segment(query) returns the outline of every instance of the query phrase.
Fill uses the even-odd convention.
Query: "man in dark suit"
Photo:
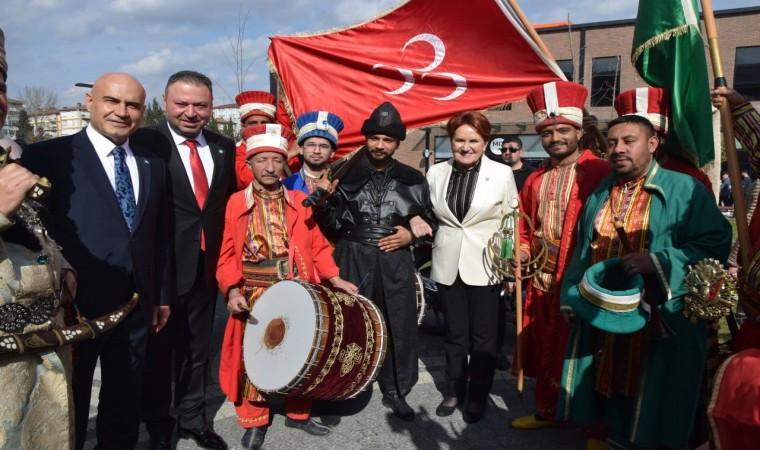
[[[149,327],[155,332],[162,328],[169,316],[168,273],[168,243],[163,160],[128,139],[140,124],[144,109],[145,91],[137,80],[126,74],[113,73],[100,76],[86,96],[86,104],[91,116],[89,127],[78,133],[29,146],[23,155],[22,163],[32,172],[48,178],[54,187],[46,201],[55,225],[53,236],[63,249],[63,254],[77,272],[78,284],[75,302],[83,316],[90,318],[101,316],[123,304],[137,291],[141,304],[119,325],[100,339],[80,344],[74,367],[73,387],[76,425],[76,448],[83,448],[87,428],[93,373],[99,356],[101,365],[101,383],[96,428],[99,449],[133,449],[137,442],[140,417],[141,384]]]
[[[152,439],[152,448],[170,448],[175,421],[170,414],[172,367],[174,362],[174,400],[180,437],[193,438],[202,448],[227,449],[226,443],[212,428],[206,417],[205,406],[211,333],[218,290],[215,276],[223,232],[226,201],[235,189],[234,158],[236,145],[232,140],[204,129],[212,114],[212,84],[209,78],[197,72],[181,71],[169,77],[164,95],[165,122],[153,128],[137,130],[133,139],[153,151],[165,161],[169,177],[170,229],[174,237],[172,283],[172,317],[164,330],[149,339],[145,381],[145,399],[142,415]]]

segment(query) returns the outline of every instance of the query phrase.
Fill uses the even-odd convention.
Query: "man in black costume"
[[[330,230],[338,238],[333,256],[340,268],[340,276],[358,286],[361,294],[372,300],[382,311],[388,327],[388,350],[378,380],[383,396],[383,404],[392,410],[395,416],[407,421],[414,421],[414,411],[404,399],[418,379],[416,301],[414,275],[415,269],[410,247],[416,236],[431,234],[436,225],[431,206],[429,192],[424,176],[417,170],[394,160],[392,156],[406,135],[406,129],[396,108],[388,101],[376,108],[360,129],[366,140],[361,159],[345,176],[331,197],[315,210],[321,228]],[[414,216],[418,216],[414,226],[410,223]]]

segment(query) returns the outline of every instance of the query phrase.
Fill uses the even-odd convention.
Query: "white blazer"
[[[501,280],[493,271],[486,250],[487,243],[500,226],[502,216],[511,211],[509,204],[511,200],[517,198],[518,194],[511,168],[482,156],[482,160],[475,189],[470,207],[461,223],[447,205],[446,192],[453,166],[453,158],[437,164],[430,168],[426,176],[429,187],[434,212],[439,222],[433,246],[431,276],[434,281],[447,285],[453,284],[458,273],[465,284],[476,286],[482,286],[496,284]]]

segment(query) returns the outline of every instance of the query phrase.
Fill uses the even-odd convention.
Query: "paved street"
[[[464,422],[460,411],[447,418],[436,417],[434,411],[442,397],[441,391],[444,374],[443,338],[420,331],[420,380],[406,400],[417,412],[416,421],[409,423],[396,419],[381,403],[381,395],[377,386],[355,399],[342,402],[329,402],[330,409],[342,416],[342,421],[328,437],[315,437],[284,426],[283,403],[276,398],[273,402],[274,418],[266,437],[265,449],[500,449],[584,449],[582,435],[577,428],[546,430],[529,432],[511,429],[508,424],[512,418],[533,412],[533,381],[526,378],[524,402],[520,400],[516,390],[516,378],[503,371],[497,371],[485,418],[476,424],[468,425]],[[224,437],[231,449],[241,449],[240,440],[244,431],[237,424],[232,404],[226,401],[217,384],[218,353],[227,314],[220,302],[217,309],[213,346],[217,351],[212,360],[211,378],[214,383],[208,397],[216,431]],[[89,440],[85,448],[93,448],[96,408],[92,403]],[[192,440],[177,440],[177,449],[193,449],[198,448]],[[143,427],[138,449],[146,449],[149,438]],[[97,372],[92,398],[97,399],[100,378]],[[514,331],[514,327],[509,331],[508,350],[514,347]],[[313,414],[318,417],[321,406],[317,403]]]

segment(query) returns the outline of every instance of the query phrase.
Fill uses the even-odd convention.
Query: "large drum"
[[[331,290],[323,286],[296,280],[287,280],[276,283],[265,291],[255,303],[248,318],[243,341],[245,370],[252,384],[260,391],[294,397],[335,400],[354,397],[374,381],[384,361],[387,343],[387,331],[383,317],[375,305],[364,297]]]

